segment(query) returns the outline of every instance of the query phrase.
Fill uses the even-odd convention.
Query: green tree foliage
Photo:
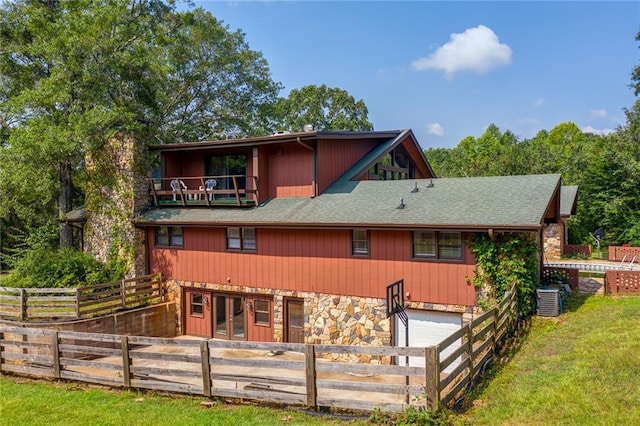
[[[325,85],[318,86],[314,85],[310,85],[291,90],[287,98],[279,98],[271,112],[272,123],[271,127],[276,130],[302,131],[305,124],[311,124],[315,130],[342,130],[365,131],[373,130],[373,125],[368,119],[368,110],[363,100],[356,101],[347,91],[337,88],[330,88]]]
[[[122,278],[122,275],[111,269],[112,264],[106,266],[94,259],[92,255],[71,249],[52,250],[48,249],[35,249],[30,251],[16,262],[14,273],[6,280],[5,285],[13,287],[30,288],[67,288],[108,282]]]
[[[249,50],[241,32],[231,32],[206,11],[177,12],[173,3],[156,0],[82,0],[45,2],[20,0],[3,2],[0,7],[0,163],[0,210],[3,232],[8,229],[29,230],[52,223],[83,201],[85,155],[100,148],[114,133],[123,132],[133,136],[137,143],[147,145],[161,142],[175,142],[257,134],[265,129],[263,107],[276,101],[280,85],[271,80],[268,65],[260,53]],[[59,246],[66,247],[71,244],[71,228],[61,224]]]

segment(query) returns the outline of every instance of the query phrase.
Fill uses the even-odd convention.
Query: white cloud
[[[452,33],[449,42],[439,47],[429,56],[415,60],[412,64],[413,68],[417,70],[437,69],[444,70],[450,76],[459,71],[470,70],[480,74],[485,73],[495,68],[511,63],[512,51],[508,45],[500,43],[495,33],[483,24],[473,28],[469,28],[462,33]]]
[[[596,129],[591,126],[585,126],[580,129],[584,133],[592,133],[598,135],[608,135],[614,132],[616,130],[607,128],[601,129]]]
[[[534,101],[532,105],[535,107],[539,107],[540,106],[544,103],[544,99],[540,98]]]
[[[594,118],[606,118],[608,115],[606,110],[604,109],[595,109],[591,110],[591,117]]]
[[[444,134],[444,130],[442,126],[438,123],[429,123],[427,126],[427,132],[430,134],[438,136],[443,136]]]

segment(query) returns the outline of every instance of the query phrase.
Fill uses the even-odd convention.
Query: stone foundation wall
[[[168,299],[176,304],[177,320],[179,324],[182,317],[181,287],[206,289],[215,291],[235,293],[269,295],[273,297],[273,324],[274,342],[284,342],[284,298],[299,298],[304,300],[305,329],[305,342],[315,344],[358,345],[389,346],[393,345],[392,334],[393,321],[386,317],[386,299],[306,292],[287,291],[231,285],[187,282],[171,280],[166,283]],[[445,305],[420,302],[409,302],[407,308],[461,313],[465,324],[480,312],[476,308],[457,305]],[[351,359],[347,356],[339,357],[335,355],[336,359],[349,359],[353,361],[376,363],[389,363],[388,357],[373,359],[369,356],[365,358]]]

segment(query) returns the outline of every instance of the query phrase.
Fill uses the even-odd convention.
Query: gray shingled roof
[[[577,198],[578,186],[561,186],[560,209],[560,215],[568,217],[576,213],[575,209],[575,205]]]
[[[373,227],[450,228],[539,229],[543,221],[545,213],[560,185],[560,175],[530,175],[526,176],[512,176],[465,178],[445,178],[433,179],[433,188],[427,188],[428,180],[374,181],[348,181],[340,180],[316,198],[278,198],[270,200],[255,208],[204,208],[200,207],[182,208],[161,208],[150,211],[135,220],[139,225],[231,225],[311,227],[316,226],[352,227],[359,226]],[[417,181],[419,192],[411,192]],[[402,197],[405,205],[403,209],[398,209]]]

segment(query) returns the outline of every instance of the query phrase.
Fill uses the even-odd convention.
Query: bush
[[[71,249],[52,250],[42,249],[35,249],[27,252],[25,256],[16,261],[13,273],[4,284],[12,287],[35,288],[61,288],[95,284],[111,281],[122,278],[122,273],[114,271],[98,261],[90,254]]]

